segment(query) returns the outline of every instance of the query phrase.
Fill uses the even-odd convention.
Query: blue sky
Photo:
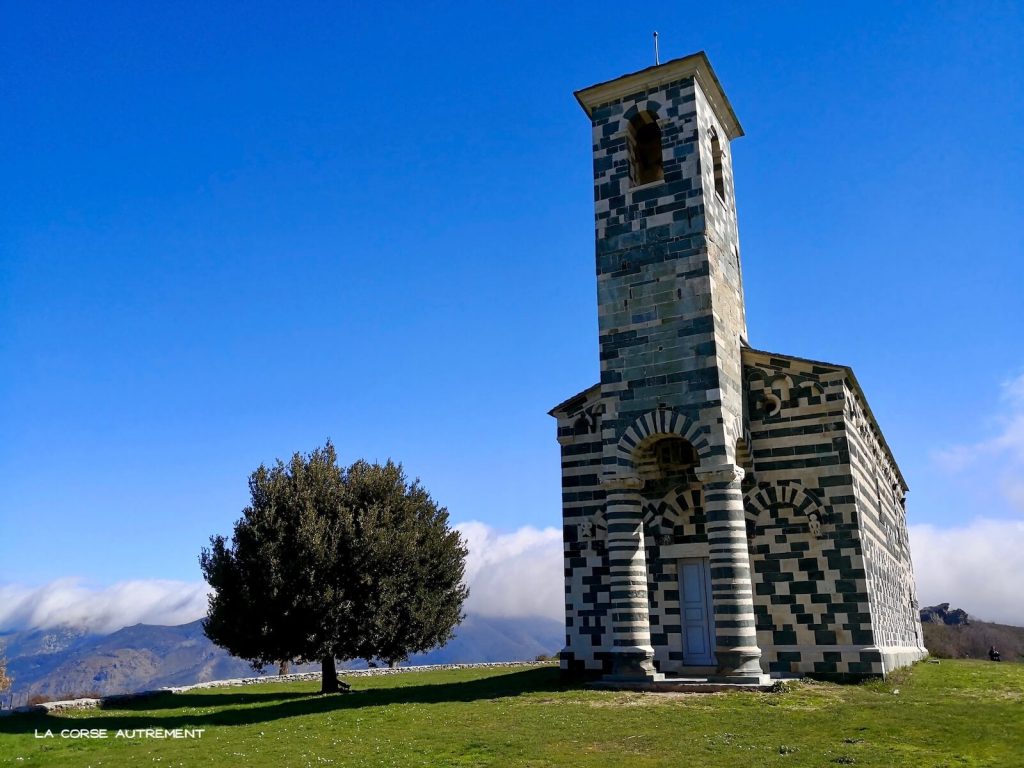
[[[589,127],[572,91],[652,64],[651,31],[659,30],[663,60],[705,49],[748,135],[733,144],[750,338],[755,347],[853,365],[910,485],[910,522],[952,532],[979,518],[1019,526],[1024,510],[1012,477],[1024,452],[1013,427],[1024,410],[1022,289],[1024,12],[1019,4],[648,4],[641,14],[619,3],[405,4],[34,4],[0,3],[0,389],[0,582],[34,585],[74,576],[98,585],[133,579],[198,580],[197,554],[211,533],[227,533],[247,499],[246,476],[257,465],[333,439],[343,460],[396,458],[420,478],[457,521],[478,521],[500,532],[559,525],[559,469],[551,407],[598,376]]]

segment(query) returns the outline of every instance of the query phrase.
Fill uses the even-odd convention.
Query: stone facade
[[[754,350],[747,341],[730,142],[743,132],[704,54],[693,55],[580,91],[576,96],[592,121],[601,382],[554,408],[562,459],[567,640],[561,659],[563,671],[629,681],[698,675],[721,681],[763,683],[768,676],[809,673],[837,676],[879,675],[924,655],[902,502],[907,488],[850,368]]]

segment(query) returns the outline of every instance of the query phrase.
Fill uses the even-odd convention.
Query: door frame
[[[681,664],[685,667],[698,667],[713,666],[717,664],[715,653],[715,630],[710,571],[710,561],[708,557],[683,557],[678,560],[677,568],[678,576],[680,628],[683,660]],[[707,655],[699,660],[687,657],[687,624],[685,616],[684,599],[684,565],[703,564],[701,572],[704,585],[704,611],[706,618],[704,629],[707,648]]]

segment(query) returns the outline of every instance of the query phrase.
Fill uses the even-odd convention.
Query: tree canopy
[[[250,503],[236,523],[231,540],[215,535],[199,557],[204,576],[213,589],[204,628],[209,639],[259,668],[285,660],[320,661],[323,668],[322,692],[338,691],[335,660],[379,659],[392,664],[448,641],[462,618],[462,607],[469,592],[462,582],[467,551],[459,534],[449,527],[447,509],[438,506],[418,480],[408,481],[401,465],[390,461],[383,465],[359,461],[342,470],[331,442],[307,455],[295,454],[287,464],[279,460],[272,467],[260,466],[249,478]]]

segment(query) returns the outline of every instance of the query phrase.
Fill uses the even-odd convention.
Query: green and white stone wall
[[[847,387],[845,421],[849,440],[854,491],[859,517],[863,552],[869,591],[873,633],[887,672],[919,657],[923,650],[923,638],[906,521],[905,498],[907,487],[864,401],[855,388]]]

